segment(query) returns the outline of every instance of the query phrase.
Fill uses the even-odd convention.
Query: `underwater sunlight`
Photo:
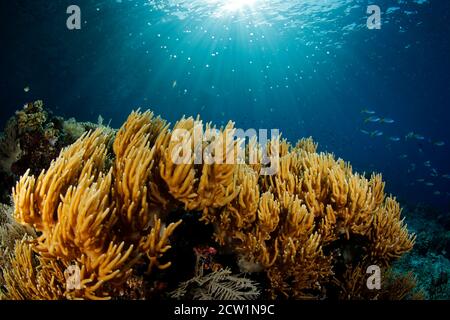
[[[9,27],[2,29],[0,57],[0,191],[0,300],[123,300],[184,301],[171,315],[192,315],[191,300],[264,300],[278,308],[268,308],[263,302],[248,311],[271,311],[282,320],[278,301],[315,300],[450,300],[450,74],[450,1],[430,0],[25,0],[3,1],[0,20]],[[204,304],[201,317],[214,318],[213,309]],[[166,303],[158,303],[147,311],[163,309]]]

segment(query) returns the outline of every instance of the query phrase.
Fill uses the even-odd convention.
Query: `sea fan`
[[[174,291],[170,293],[171,298],[180,299],[190,298],[194,300],[253,300],[259,298],[260,292],[255,282],[241,275],[233,275],[229,269],[222,269],[215,272],[202,276],[197,276],[183,283]]]

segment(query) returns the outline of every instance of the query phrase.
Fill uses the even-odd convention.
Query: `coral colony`
[[[225,162],[228,153],[239,149],[239,140],[216,139],[213,155],[225,161],[195,164],[196,147],[189,138],[181,146],[191,152],[180,152],[180,142],[172,137],[175,131],[181,129],[191,133],[202,120],[184,117],[172,127],[151,112],[133,112],[119,131],[99,125],[78,124],[51,117],[44,110],[40,101],[18,112],[1,141],[3,168],[10,166],[26,155],[31,161],[13,189],[13,206],[0,208],[1,294],[3,299],[148,299],[153,297],[206,299],[324,299],[400,299],[416,297],[413,275],[396,275],[390,271],[391,263],[413,248],[415,236],[409,233],[402,219],[400,205],[393,196],[386,195],[381,175],[366,176],[353,171],[351,165],[327,153],[317,153],[317,146],[311,138],[300,140],[295,146],[284,140],[278,140],[278,169],[275,175],[261,175],[263,146],[253,139],[245,148],[244,156],[247,160],[251,150],[257,150],[258,161],[242,161],[234,164]],[[369,290],[366,271],[377,265],[383,273],[381,290]],[[219,139],[235,127],[231,123],[217,131]],[[31,153],[21,142],[40,141]],[[206,231],[187,238],[185,232],[194,228]],[[174,283],[169,278],[173,270],[183,270]]]

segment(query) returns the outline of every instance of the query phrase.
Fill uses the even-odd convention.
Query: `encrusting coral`
[[[278,171],[272,176],[261,175],[263,149],[253,138],[244,150],[244,160],[254,159],[251,163],[227,161],[242,150],[243,140],[228,138],[236,132],[232,121],[219,130],[207,123],[206,130],[212,135],[205,140],[198,131],[203,125],[199,118],[182,118],[171,130],[166,122],[150,113],[133,112],[114,138],[111,133],[99,129],[84,135],[75,143],[62,151],[59,157],[37,177],[25,173],[14,190],[15,218],[22,224],[31,226],[39,233],[35,239],[25,239],[16,243],[15,254],[11,255],[11,268],[5,271],[6,297],[28,299],[81,298],[94,299],[115,297],[143,265],[148,273],[169,268],[170,262],[164,262],[164,255],[171,247],[169,239],[181,221],[166,224],[173,210],[201,212],[201,221],[214,226],[216,241],[228,252],[233,252],[242,272],[262,272],[267,276],[270,297],[302,299],[330,297],[351,298],[359,293],[345,294],[348,282],[348,270],[362,270],[374,264],[387,269],[391,262],[412,248],[414,240],[401,219],[401,209],[395,198],[385,195],[381,175],[374,175],[369,179],[354,172],[349,164],[327,153],[317,153],[317,146],[311,138],[303,139],[294,147],[285,140],[273,140],[268,143],[270,153],[279,152],[278,157],[271,158]],[[67,287],[64,272],[72,266],[79,268],[80,287],[73,290]],[[23,273],[28,269],[33,276],[28,280]],[[112,142],[113,156],[108,150]]]

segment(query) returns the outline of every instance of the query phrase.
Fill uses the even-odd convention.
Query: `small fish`
[[[430,175],[433,177],[437,177],[438,175],[438,173],[436,169],[432,168],[431,171]]]
[[[404,154],[403,154],[399,156],[400,159],[404,159],[408,158],[408,155]]]
[[[177,80],[173,81],[172,88],[175,88],[177,85],[177,81],[175,81]]]
[[[388,139],[391,141],[396,142],[400,141],[400,138],[395,136],[392,136]]]
[[[435,191],[433,194],[438,196],[442,194],[441,193],[440,191]]]
[[[438,142],[434,142],[433,145],[440,147],[445,145],[445,142],[441,141],[436,141]]]
[[[361,129],[360,132],[366,135],[370,135],[370,132],[369,132],[365,130]]]
[[[417,140],[425,140],[425,137],[421,135],[417,134],[414,134],[414,138]]]
[[[368,114],[368,115],[372,115],[376,113],[375,111],[367,109],[363,109],[362,111],[361,109],[361,113]]]
[[[443,177],[441,178],[450,179],[450,174],[445,174],[441,176]]]
[[[425,185],[429,187],[435,186],[434,185],[434,183],[430,182],[425,183]]]
[[[28,86],[27,86],[23,89],[25,93],[28,93],[30,91],[30,87]]]
[[[382,123],[391,124],[395,122],[393,119],[387,118],[383,118],[379,121]]]
[[[414,132],[410,132],[405,136],[405,140],[412,139],[414,136],[415,135]]]
[[[376,130],[370,133],[371,138],[372,137],[379,137],[383,135],[383,132]]]
[[[376,123],[380,121],[381,119],[379,117],[373,116],[372,117],[366,118],[364,121],[365,123],[370,122]]]
[[[431,167],[431,162],[429,161],[425,161],[424,164],[425,167]]]
[[[421,183],[425,182],[425,179],[417,179],[416,181]]]

